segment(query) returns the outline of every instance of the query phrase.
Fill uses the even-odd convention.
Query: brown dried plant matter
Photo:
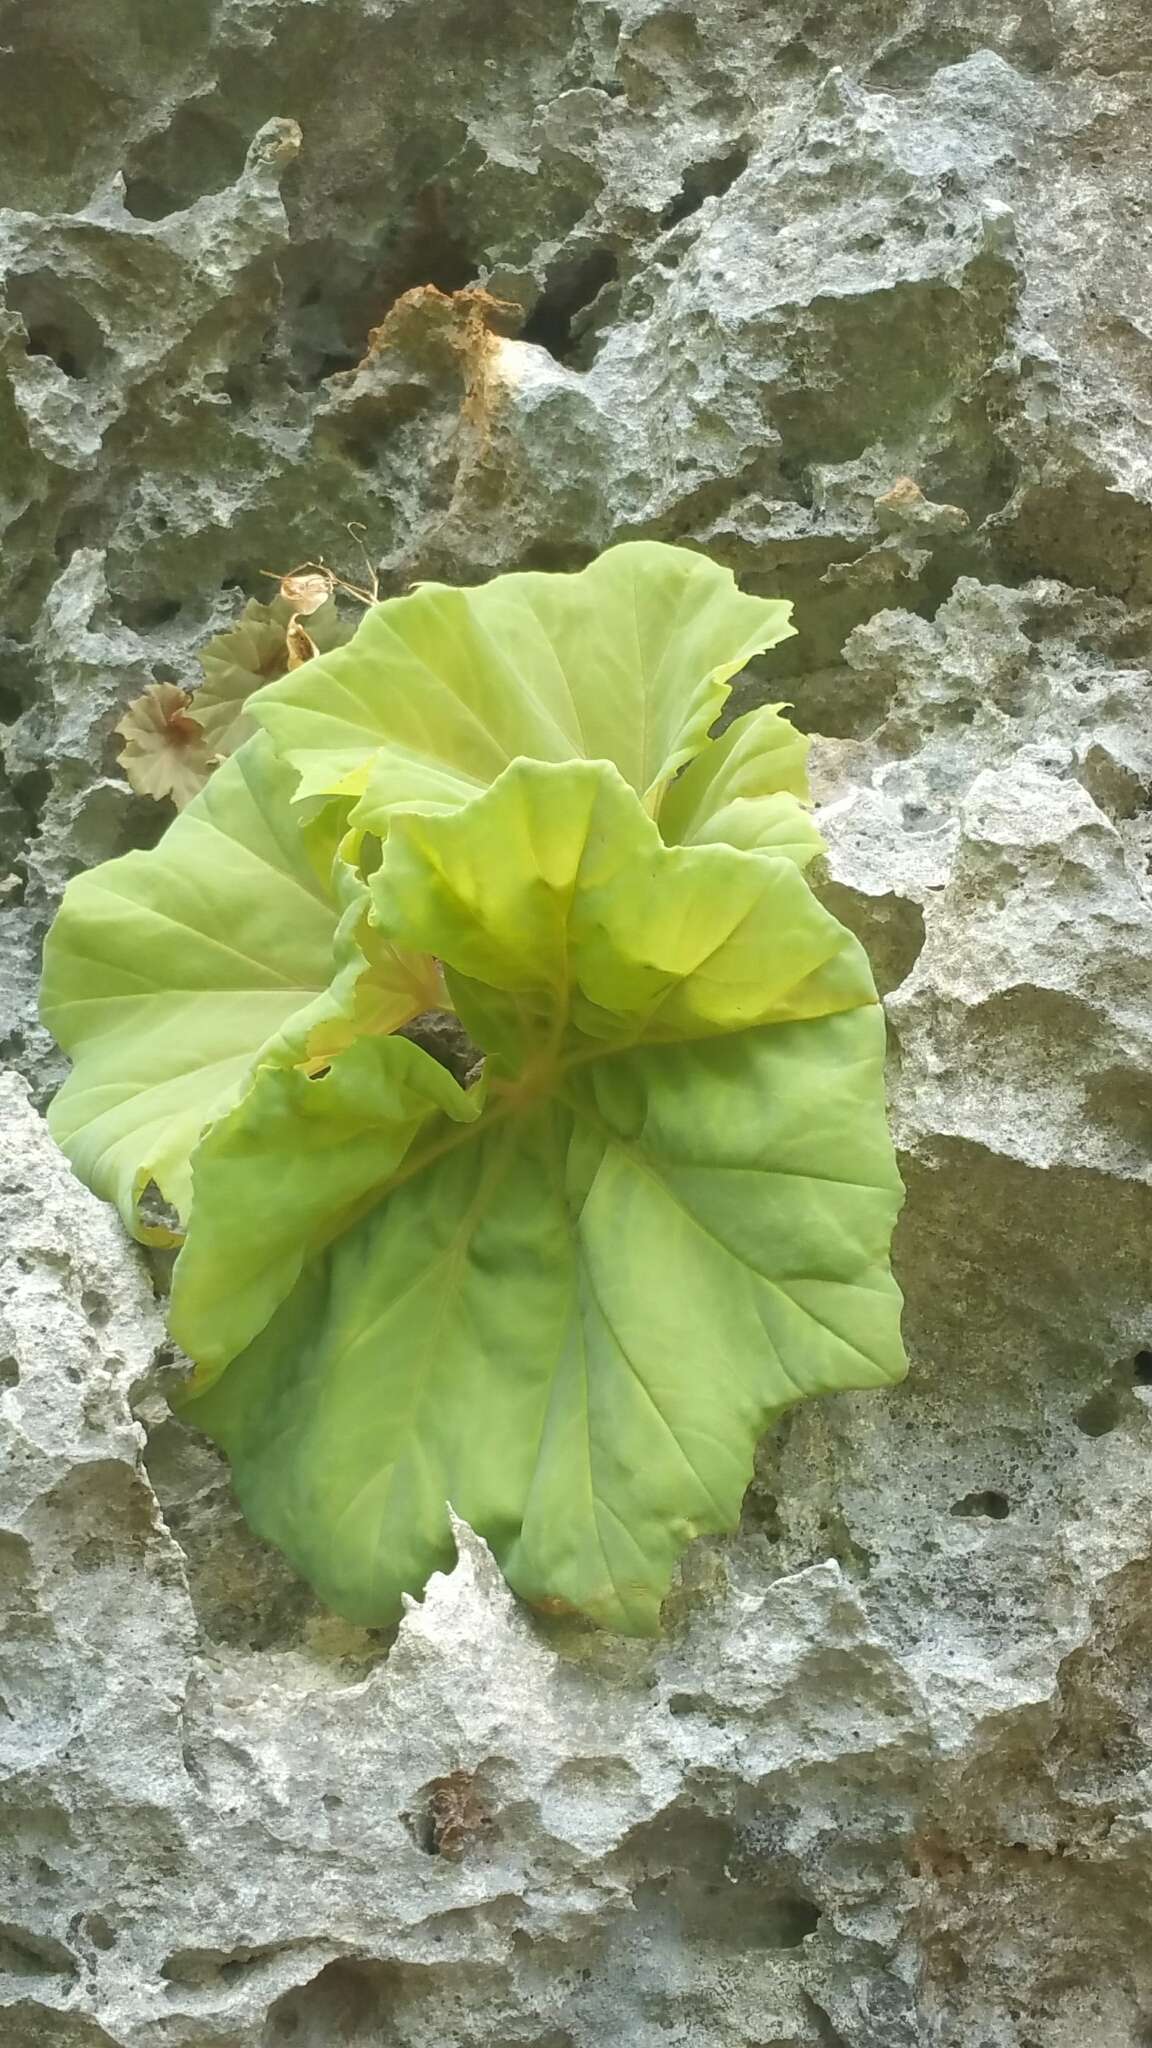
[[[465,1770],[459,1769],[432,1781],[428,1787],[429,1798],[426,1810],[426,1824],[431,1852],[452,1861],[460,1860],[473,1840],[490,1832],[493,1823],[491,1815],[479,1792],[473,1775]]]
[[[160,800],[169,798],[181,810],[206,783],[216,758],[202,726],[189,713],[193,693],[170,682],[153,682],[129,705],[114,731],[125,740],[118,759],[134,792]]]
[[[361,369],[387,350],[398,349],[416,359],[437,359],[460,374],[463,385],[461,419],[478,431],[482,442],[486,440],[504,381],[500,371],[501,344],[523,321],[523,308],[494,297],[478,286],[446,294],[431,284],[410,289],[392,304],[382,322],[371,330]]]
[[[250,600],[237,622],[214,637],[200,653],[203,681],[195,691],[170,683],[152,683],[128,706],[115,731],[126,741],[117,759],[134,791],[157,800],[170,799],[180,810],[202,789],[216,766],[256,730],[246,706],[255,690],[347,640],[353,628],[337,613],[332,594],[337,586],[369,604],[373,596],[348,585],[321,564],[307,563],[277,579],[280,593],[269,605]]]

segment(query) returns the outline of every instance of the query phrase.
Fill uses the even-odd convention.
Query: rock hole
[[[1087,1400],[1076,1412],[1073,1418],[1078,1429],[1089,1438],[1098,1438],[1113,1432],[1120,1424],[1123,1418],[1124,1408],[1122,1397],[1115,1387],[1110,1386],[1101,1389]]]
[[[104,337],[96,320],[49,271],[38,271],[9,277],[5,286],[7,306],[21,316],[26,330],[26,353],[31,357],[47,357],[71,380],[85,379],[97,367],[105,351]]]
[[[798,1947],[816,1930],[821,1918],[821,1911],[809,1900],[798,1895],[780,1897],[771,1902],[763,1923],[765,1946],[785,1949]]]
[[[603,289],[617,278],[619,268],[617,256],[608,248],[590,250],[577,260],[560,266],[549,272],[544,290],[522,331],[521,339],[545,348],[558,362],[571,362],[583,330],[579,316],[588,312]]]
[[[235,366],[214,380],[212,387],[217,394],[226,400],[230,408],[236,411],[248,410],[253,404],[257,394],[256,376],[253,367],[249,366]],[[166,523],[157,518],[153,520],[154,530],[160,530]]]
[[[106,1297],[98,1289],[84,1289],[81,1298],[81,1306],[89,1322],[97,1329],[103,1329],[108,1325],[111,1315],[111,1307]]]
[[[811,466],[799,456],[781,454],[777,465],[779,475],[785,488],[784,493],[791,501],[804,508],[813,508],[815,497],[815,488]]]
[[[78,1966],[75,1958],[67,1948],[57,1940],[9,1922],[0,1922],[0,1969],[16,1977],[46,1976],[73,1976]]]
[[[284,331],[296,378],[309,386],[356,367],[365,355],[370,331],[381,323],[389,309],[410,289],[430,285],[449,295],[475,283],[481,266],[460,231],[457,202],[440,186],[432,182],[415,194],[400,228],[369,262],[331,244],[314,243],[285,256],[282,266],[285,283]]]
[[[65,564],[82,548],[99,545],[104,533],[104,512],[96,505],[75,504],[63,518],[53,543],[53,554],[60,563]]]
[[[964,61],[972,53],[972,37],[959,30],[934,29],[930,32],[914,33],[878,58],[865,75],[865,84],[871,87],[912,88],[928,83],[939,70]]]
[[[566,573],[584,568],[595,558],[596,550],[575,542],[566,544],[537,539],[524,551],[518,566],[524,569]]]
[[[355,369],[361,359],[362,352],[358,347],[350,346],[325,350],[317,354],[310,367],[309,381],[316,383],[325,382],[330,378]]]
[[[884,997],[901,986],[913,970],[923,948],[926,934],[922,907],[911,899],[895,895],[870,896],[845,884],[831,881],[821,884],[818,894],[828,909],[859,938],[867,950],[879,993]]]
[[[137,219],[159,220],[188,207],[207,193],[224,189],[238,181],[247,153],[247,139],[198,105],[187,105],[177,112],[168,128],[141,143],[125,168],[125,209]]]
[[[120,596],[117,607],[120,620],[132,630],[139,632],[152,631],[170,622],[181,614],[182,605],[179,599],[160,597],[132,600]]]
[[[13,776],[11,786],[17,801],[29,822],[30,831],[35,832],[40,816],[51,792],[52,783],[50,773],[45,769],[36,769],[20,775]]]
[[[0,685],[0,725],[9,725],[15,722],[34,700],[36,693],[35,679],[29,662],[13,644],[5,649],[5,676]]]
[[[351,417],[338,437],[338,446],[343,457],[360,471],[371,473],[379,469],[385,457],[391,421],[380,416],[376,408],[363,408]],[[419,393],[419,404],[425,403],[426,394]]]
[[[670,229],[699,209],[707,199],[722,196],[747,167],[751,152],[748,144],[740,143],[733,149],[718,157],[689,165],[684,171],[679,192],[664,208],[659,219],[660,230]]]
[[[283,1995],[269,2009],[261,2038],[261,2048],[327,2048],[380,2048],[384,2041],[393,2039],[392,2028],[398,1987],[395,1973],[386,1965],[340,1959],[327,1965],[308,1983]]]
[[[778,1543],[783,1535],[778,1498],[759,1478],[754,1478],[746,1493],[742,1514],[742,1528],[758,1534],[771,1543]]]
[[[475,1773],[457,1770],[430,1782],[420,1790],[417,1807],[399,1816],[415,1844],[424,1854],[458,1862],[471,1847],[484,1838],[493,1826],[489,1804],[478,1786]]]
[[[1010,1512],[1010,1503],[1006,1495],[996,1490],[972,1491],[952,1505],[949,1511],[953,1517],[1001,1520],[1007,1518]]]
[[[17,1386],[20,1380],[20,1372],[17,1360],[10,1355],[0,1358],[0,1390],[11,1389]]]
[[[1133,1380],[1135,1384],[1143,1386],[1152,1386],[1152,1350],[1142,1350],[1136,1353],[1133,1362]]]
[[[775,67],[786,76],[802,76],[811,73],[818,65],[819,59],[802,37],[794,36],[780,48],[775,57]]]
[[[169,1985],[187,1988],[201,1989],[237,1983],[258,1969],[260,1965],[276,1957],[281,1952],[275,1944],[251,1947],[240,1946],[229,1952],[210,1949],[190,1949],[173,1952],[161,1965],[159,1974]]]

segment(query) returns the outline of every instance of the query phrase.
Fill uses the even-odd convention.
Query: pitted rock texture
[[[0,2043],[13,2048],[432,2048],[1144,2048],[1152,2037],[1149,1605],[1152,1594],[1152,471],[1147,294],[1152,25],[1143,0],[869,0],[839,10],[798,0],[513,0],[9,0],[0,48],[0,743],[0,1040],[5,1058],[0,1179],[0,1599]],[[658,1644],[627,1644],[528,1617],[473,1537],[391,1641],[338,1624],[238,1519],[217,1454],[167,1415],[162,1279],[71,1177],[36,1113],[60,1068],[33,1015],[38,939],[71,871],[158,837],[167,813],[127,790],[111,729],[148,680],[194,680],[196,648],[277,573],[317,554],[359,579],[354,526],[391,593],[421,575],[466,581],[517,566],[576,567],[609,541],[645,534],[707,548],[754,591],[795,597],[800,635],[738,685],[736,707],[789,695],[813,732],[829,903],[868,943],[891,1017],[893,1117],[909,1194],[896,1248],[913,1370],[904,1388],[805,1407],[765,1444],[739,1537],[692,1550]]]

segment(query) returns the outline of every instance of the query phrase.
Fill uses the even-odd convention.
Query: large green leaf
[[[159,846],[74,882],[47,946],[44,1016],[75,1060],[52,1121],[78,1170],[151,1242],[179,1242],[170,1323],[198,1365],[182,1402],[227,1447],[247,1512],[345,1613],[381,1623],[451,1555],[449,1501],[491,1541],[519,1591],[632,1631],[652,1628],[679,1548],[696,1533],[733,1524],[763,1426],[803,1395],[894,1380],[903,1368],[888,1243],[900,1193],[883,1114],[883,1022],[862,950],[813,897],[800,871],[820,843],[806,808],[805,741],[770,707],[709,737],[736,670],[788,631],[786,605],[741,596],[727,573],[689,552],[641,542],[616,549],[576,577],[520,575],[464,592],[428,586],[370,611],[355,641],[250,694],[257,668],[288,658],[253,616],[198,705],[226,752],[251,711],[267,729],[229,760]],[[464,1086],[431,1056],[446,1023],[475,1039],[450,1048]],[[149,1183],[178,1212],[172,1229],[140,1215]]]
[[[556,762],[578,757],[609,760],[653,809],[671,776],[699,750],[728,693],[729,680],[752,656],[791,634],[788,603],[742,595],[729,572],[687,549],[636,541],[609,550],[578,574],[516,573],[468,590],[429,584],[372,608],[349,645],[264,688],[247,706],[299,774],[302,797],[370,786],[374,811],[399,803],[453,809],[482,791],[517,756]]]
[[[250,1159],[298,1160],[293,1247],[277,1241],[270,1295],[299,1280],[262,1332],[187,1410],[227,1448],[245,1509],[343,1613],[381,1622],[450,1555],[449,1502],[492,1542],[513,1584],[531,1600],[566,1603],[621,1629],[651,1629],[677,1553],[692,1535],[733,1525],[762,1428],[803,1394],[886,1383],[900,1375],[899,1298],[885,1256],[900,1193],[882,1106],[883,1025],[861,949],[817,904],[792,860],[716,846],[664,847],[636,795],[608,765],[519,763],[461,813],[393,818],[373,892],[385,937],[439,952],[457,1008],[494,1057],[483,1105],[430,1082],[421,1052],[378,1039],[335,1057],[328,1082],[344,1106],[374,1088],[381,1110],[375,1182],[372,1147],[315,1139],[309,1084],[300,1078],[252,1094],[202,1148],[214,1237],[199,1250],[200,1159],[186,1270],[210,1271],[216,1296],[244,1284],[261,1241]],[[193,1354],[220,1369],[219,1304],[189,1285],[181,1331]],[[393,1122],[391,1090],[411,1090]]]
[[[362,1037],[332,1063],[312,1075],[299,1066],[261,1065],[237,1107],[208,1132],[195,1154],[193,1224],[175,1270],[170,1318],[173,1336],[197,1358],[196,1391],[203,1390],[260,1331],[293,1288],[307,1259],[353,1220],[364,1198],[388,1184],[420,1133],[437,1115],[463,1125],[475,1119],[484,1101],[481,1088],[466,1093],[443,1067],[405,1038]]]
[[[388,1029],[425,1005],[417,964],[399,961],[385,940],[373,934],[371,964],[356,941],[364,923],[364,889],[345,871],[332,883],[336,820],[301,830],[290,806],[293,777],[261,734],[221,767],[153,851],[132,853],[72,880],[46,945],[41,1002],[45,1021],[75,1065],[49,1112],[52,1131],[85,1182],[118,1205],[127,1224],[148,1242],[172,1243],[173,1231],[141,1220],[138,1203],[150,1181],[183,1217],[190,1206],[189,1159],[204,1127],[237,1100],[257,1060],[313,1057],[348,1041],[356,1028]]]

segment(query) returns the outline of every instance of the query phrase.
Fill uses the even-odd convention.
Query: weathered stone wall
[[[0,2039],[6,2048],[331,2048],[1136,2048],[1152,2039],[1152,1201],[1152,691],[1152,331],[1149,326],[1152,17],[1145,0],[615,0],[7,0],[0,23],[0,578],[0,905],[5,1054],[42,1097],[57,1069],[31,1013],[38,937],[69,871],[157,836],[162,816],[119,779],[111,726],[148,678],[185,678],[204,636],[306,555],[357,566],[346,523],[362,521],[388,591],[423,573],[465,580],[514,566],[576,567],[609,540],[642,534],[703,545],[755,591],[795,596],[801,633],[739,697],[792,695],[817,747],[831,905],[866,938],[889,1000],[893,1110],[910,1196],[897,1247],[914,1369],[904,1389],[807,1407],[767,1444],[740,1538],[693,1551],[659,1645],[626,1644],[526,1619],[473,1540],[390,1645],[333,1622],[238,1522],[218,1459],[165,1415],[163,1328],[145,1264],[57,1157],[16,1074],[3,1092],[0,1408],[11,1450],[2,1508]],[[431,282],[447,293],[477,282],[527,315],[479,369],[466,311],[424,300],[366,341],[401,293]]]

